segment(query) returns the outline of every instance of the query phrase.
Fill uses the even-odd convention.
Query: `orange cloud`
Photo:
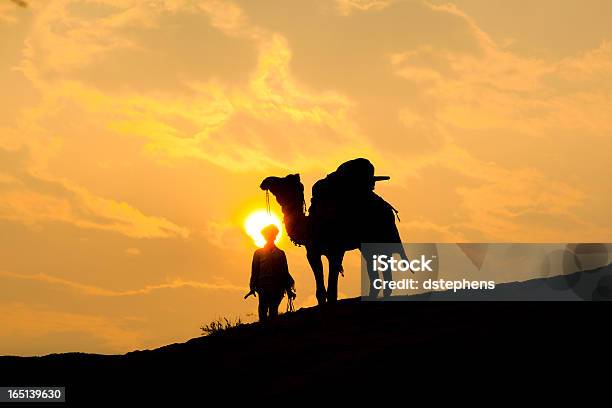
[[[228,2],[206,1],[193,7],[181,2],[165,3],[159,8],[151,8],[140,3],[110,4],[104,15],[82,16],[69,7],[72,1],[64,1],[42,9],[26,41],[28,45],[20,68],[36,85],[44,90],[47,99],[77,104],[88,112],[102,115],[100,121],[106,121],[108,129],[130,135],[135,134],[146,138],[145,150],[162,161],[174,161],[193,158],[205,160],[234,171],[255,168],[309,166],[307,156],[325,154],[345,158],[347,149],[338,140],[350,141],[353,151],[359,138],[364,150],[369,150],[368,144],[346,116],[346,110],[350,103],[346,98],[334,92],[313,92],[300,85],[290,73],[291,52],[285,39],[280,35],[261,28],[251,22],[241,8]],[[171,94],[130,93],[121,95],[103,91],[80,79],[81,73],[96,67],[100,60],[110,60],[115,55],[125,57],[121,50],[133,49],[135,53],[158,53],[148,44],[142,43],[142,38],[121,34],[125,26],[146,30],[160,26],[164,18],[169,18],[180,10],[184,13],[207,16],[212,27],[225,35],[239,39],[255,49],[257,56],[255,71],[251,73],[246,87],[214,80],[205,82],[187,77],[180,80],[181,85],[197,97],[186,98]],[[279,138],[270,134],[280,130],[294,136],[282,138],[286,145],[278,146]],[[303,144],[296,141],[301,138],[316,139],[318,143]],[[186,125],[179,129],[172,118]],[[304,147],[313,147],[313,152],[303,152]],[[50,31],[50,26],[67,28]],[[222,53],[212,59],[222,59]]]
[[[390,5],[394,1],[390,0],[335,0],[338,10],[341,14],[346,16],[355,11],[360,11],[379,10],[384,8]]]
[[[111,290],[78,283],[44,274],[29,275],[0,271],[0,276],[7,278],[34,281],[62,286],[82,294],[94,296],[113,297],[135,296],[146,295],[159,290],[170,289],[191,288],[209,290],[225,290],[243,292],[248,289],[246,286],[238,286],[227,283],[209,283],[190,280],[175,279],[164,283],[153,285],[148,285],[139,289],[119,291]]]
[[[0,3],[0,24],[13,24],[17,22],[19,17],[24,11],[27,6],[27,2],[20,0],[11,0]]]
[[[138,331],[130,328],[130,319],[113,319],[95,315],[54,311],[38,306],[33,306],[18,302],[0,304],[0,324],[4,329],[0,337],[0,343],[2,347],[2,353],[6,355],[40,355],[55,353],[80,351],[85,352],[119,353],[129,350],[142,348],[146,337]],[[77,344],[69,338],[81,338],[84,336],[90,338],[92,344]],[[46,338],[46,342],[39,340]],[[56,340],[51,343],[50,339]]]
[[[102,14],[83,16],[68,6],[73,2],[65,1],[41,9],[30,35],[22,66],[48,95],[43,110],[60,101],[72,110],[75,103],[99,129],[142,138],[144,151],[152,158],[171,165],[192,159],[202,160],[232,171],[299,168],[305,171],[331,168],[357,151],[392,169],[399,180],[426,172],[431,162],[468,176],[462,166],[469,160],[468,169],[491,168],[487,177],[474,176],[489,187],[475,188],[458,186],[460,190],[485,196],[495,188],[497,203],[511,202],[519,184],[524,197],[536,197],[540,188],[551,190],[552,197],[569,203],[564,212],[582,206],[585,186],[571,186],[546,168],[548,163],[516,162],[519,171],[483,157],[496,152],[483,143],[476,145],[478,134],[512,133],[520,137],[500,137],[507,146],[530,137],[545,141],[560,129],[591,132],[594,138],[610,129],[606,117],[609,101],[604,92],[584,86],[587,79],[606,74],[610,64],[609,45],[558,62],[514,54],[495,41],[469,15],[453,4],[436,5],[425,2],[336,2],[342,13],[328,13],[325,8],[300,6],[305,21],[334,21],[324,36],[305,42],[300,31],[302,20],[288,26],[257,12],[246,2],[205,1],[195,6],[182,2],[162,2],[157,9],[133,2],[108,2]],[[146,53],[157,52],[142,36],[124,35],[123,29],[128,25],[138,30],[161,30],[166,20],[179,15],[204,16],[211,28],[254,49],[256,58],[246,81],[236,84],[226,79],[185,76],[178,82],[190,94],[104,90],[81,74],[95,69],[98,60],[126,59],[123,48]],[[533,213],[557,211],[552,207],[544,208],[531,199]],[[514,222],[507,218],[494,234],[501,234]],[[492,211],[499,217],[516,213],[501,209]],[[48,32],[52,22],[68,28]],[[466,194],[462,208],[474,210]],[[406,20],[401,27],[394,23],[398,15]],[[211,62],[222,58],[220,54],[210,54]],[[572,84],[580,84],[580,92],[572,92]],[[78,44],[80,52],[71,52],[72,44]],[[431,27],[444,27],[448,36]],[[433,21],[437,24],[419,25],[419,21]],[[48,204],[60,211],[57,202]],[[361,11],[354,15],[346,10]]]
[[[52,221],[59,221],[69,223],[81,228],[89,228],[116,232],[135,238],[163,238],[176,236],[186,238],[189,234],[188,230],[160,217],[148,216],[125,203],[99,197],[67,180],[56,180],[49,177],[39,175],[27,169],[24,160],[26,150],[10,151],[0,149],[0,155],[8,167],[4,170],[12,172],[4,175],[4,182],[0,184],[0,218],[31,225]]]

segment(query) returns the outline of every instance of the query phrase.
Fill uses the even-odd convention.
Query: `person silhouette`
[[[263,322],[278,315],[278,308],[286,292],[290,299],[295,299],[296,295],[294,291],[294,280],[289,273],[287,259],[284,251],[279,248],[275,245],[275,240],[279,232],[278,228],[273,224],[263,227],[261,233],[266,241],[265,246],[256,250],[253,256],[250,283],[250,293],[257,293],[259,296],[259,304],[258,308],[259,320]]]

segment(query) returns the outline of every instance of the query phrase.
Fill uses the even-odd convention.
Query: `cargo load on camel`
[[[316,220],[311,226],[313,234],[324,240],[334,240],[333,231],[349,231],[361,227],[355,221],[376,208],[381,206],[390,208],[396,213],[395,209],[373,191],[377,181],[390,180],[389,176],[375,176],[374,167],[370,161],[364,158],[357,158],[341,164],[336,170],[314,184],[312,188],[312,195],[309,213]],[[329,228],[332,224],[336,228]]]

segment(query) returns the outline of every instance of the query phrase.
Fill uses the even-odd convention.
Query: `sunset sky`
[[[311,185],[347,159],[367,156],[390,181],[378,183],[377,191],[400,211],[400,232],[405,242],[609,242],[612,235],[610,165],[612,143],[612,2],[607,0],[478,0],[434,1],[334,0],[293,1],[81,0],[28,1],[27,9],[10,0],[0,0],[0,354],[34,354],[71,351],[120,353],[198,337],[199,326],[221,316],[252,319],[257,301],[245,299],[254,244],[244,230],[244,221],[251,212],[265,208],[265,196],[258,186],[265,176],[300,172],[309,202]],[[302,248],[296,248],[284,236],[278,245],[286,251],[298,291],[297,306],[314,305],[314,282]],[[340,280],[341,297],[359,296],[359,255],[355,251],[345,258],[346,276]]]

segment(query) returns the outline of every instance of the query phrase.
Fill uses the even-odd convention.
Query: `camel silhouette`
[[[344,163],[335,171],[313,185],[313,193],[310,207],[307,215],[304,197],[304,187],[298,174],[291,174],[284,177],[269,176],[262,181],[260,188],[273,194],[282,209],[284,225],[288,235],[297,246],[305,245],[307,258],[314,274],[316,285],[316,297],[320,305],[326,302],[333,303],[337,301],[339,273],[343,273],[342,261],[346,251],[359,249],[366,262],[369,281],[369,297],[376,298],[380,292],[373,287],[373,282],[378,276],[378,272],[373,269],[371,249],[363,243],[388,243],[384,246],[378,246],[376,254],[381,254],[381,248],[390,256],[397,253],[402,259],[407,259],[395,221],[397,212],[391,205],[373,191],[376,181],[390,179],[384,176],[374,176],[374,167],[367,159],[359,158]],[[325,288],[322,257],[326,257],[329,265],[327,289]],[[384,280],[391,280],[391,272],[383,272]],[[382,294],[386,297],[391,296],[391,290],[385,289]]]

